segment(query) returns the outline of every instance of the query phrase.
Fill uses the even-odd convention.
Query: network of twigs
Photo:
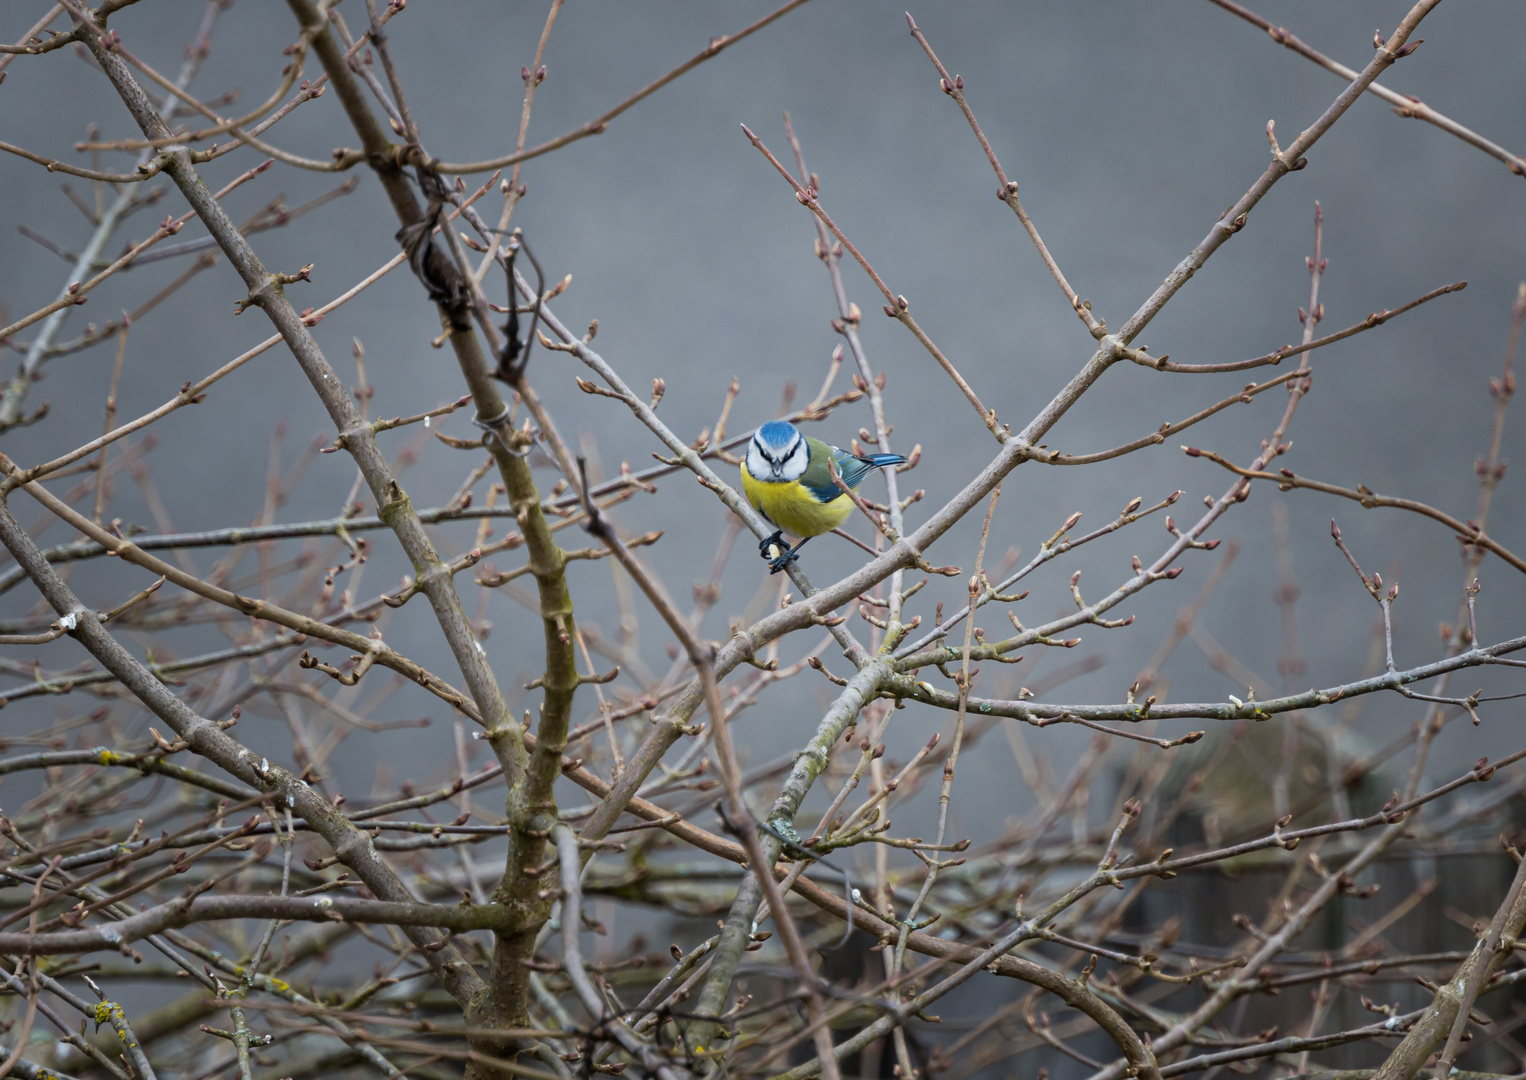
[[[1449,723],[1478,721],[1496,700],[1453,687],[1467,668],[1522,668],[1526,637],[1478,638],[1479,567],[1526,572],[1526,562],[1487,531],[1526,292],[1516,306],[1471,517],[1298,474],[1279,464],[1320,348],[1371,331],[1459,283],[1321,335],[1322,236],[1316,213],[1302,341],[1249,360],[1189,366],[1132,343],[1354,102],[1370,92],[1526,174],[1521,159],[1377,79],[1419,44],[1413,33],[1437,0],[1418,2],[1360,70],[1345,68],[1241,7],[1215,0],[1342,79],[1340,94],[1284,148],[1269,124],[1270,163],[1152,295],[1114,327],[1077,294],[1049,252],[964,93],[914,22],[909,27],[987,160],[1007,204],[1091,341],[1063,390],[1020,424],[997,414],[830,215],[792,129],[783,155],[742,130],[809,215],[842,342],[800,423],[867,409],[859,443],[888,452],[894,405],[864,348],[844,259],[961,393],[996,446],[959,492],[927,501],[892,471],[883,503],[859,497],[860,568],[820,588],[795,564],[725,631],[714,620],[720,576],[743,532],[773,532],[734,490],[733,382],[713,428],[689,440],[657,416],[665,384],[638,391],[553,306],[558,295],[513,224],[522,163],[599,132],[647,96],[806,2],[792,0],[564,137],[525,146],[557,0],[527,67],[517,145],[495,160],[450,164],[432,156],[390,54],[386,25],[423,5],[366,0],[355,32],[331,0],[288,0],[295,35],[279,86],[243,116],[188,92],[224,2],[211,0],[176,78],[134,56],[131,2],[61,0],[0,55],[0,68],[77,50],[103,75],[140,135],[80,145],[99,159],[89,169],[3,143],[0,148],[93,184],[92,231],[57,299],[0,330],[19,363],[0,400],[0,539],[11,554],[0,704],[59,696],[66,717],[5,731],[0,774],[29,774],[35,794],[0,818],[0,988],[7,1010],[0,1076],[568,1076],[631,1071],[676,1080],[707,1075],[967,1077],[1018,1058],[1100,1080],[1269,1069],[1294,1077],[1368,1059],[1345,1077],[1447,1076],[1458,1063],[1526,1070],[1508,1007],[1526,909],[1525,870],[1479,886],[1495,913],[1475,923],[1473,948],[1422,952],[1401,927],[1437,881],[1376,893],[1400,861],[1492,850],[1502,867],[1521,853],[1494,840],[1526,778],[1526,748],[1427,789],[1426,756]],[[1391,647],[1396,591],[1331,532],[1382,621],[1371,670],[1324,688],[1198,702],[1169,700],[1161,673],[1236,554],[1209,534],[1260,482],[1428,516],[1462,541],[1461,602],[1435,657],[1403,669]],[[109,513],[115,482],[139,472],[156,421],[192,403],[218,409],[220,380],[268,350],[285,350],[327,409],[334,431],[286,470],[273,452],[266,513],[252,525],[195,534],[128,532]],[[1274,389],[1283,405],[1249,463],[1188,446],[1230,474],[1199,511],[1165,491],[1082,533],[1078,515],[1054,524],[1027,562],[987,557],[993,511],[1013,469],[1111,462]],[[354,188],[234,223],[221,199],[274,166],[370,174],[397,211],[399,254],[322,305],[297,308],[311,271],[271,272],[250,242]],[[315,331],[324,316],[405,265],[418,279],[463,377],[463,397],[406,417],[374,419],[361,343],[348,389]],[[225,259],[274,333],[135,419],[115,414],[132,326]],[[1111,450],[1065,455],[1045,448],[1045,433],[1120,361],[1180,374],[1290,368]],[[1032,671],[1037,655],[1078,645],[1077,631],[1123,629],[1126,601],[1175,580],[1192,559],[1214,569],[1121,703],[1085,704],[1055,695],[1087,662]],[[614,509],[673,473],[691,474],[734,514],[689,607],[653,574],[640,549],[655,542],[712,545],[714,536],[630,535]],[[568,354],[597,423],[628,415],[661,443],[658,465],[596,480],[535,393],[537,349]],[[23,432],[47,417],[28,395],[51,359],[98,346],[117,355],[101,435],[50,461],[31,461]],[[453,721],[429,791],[381,778],[369,797],[344,799],[332,777],[346,739],[386,739],[404,699],[427,699]],[[961,754],[982,739],[1007,738],[1035,809],[966,838],[949,825]],[[827,679],[832,699],[789,758],[751,761],[730,722],[788,679]],[[658,624],[673,663],[654,672],[632,641],[577,622],[567,564],[612,559],[622,622]],[[122,270],[174,257],[191,264],[130,316],[63,338],[68,313]],[[1065,556],[1153,516],[1169,531],[1158,552],[1088,598]],[[358,475],[333,519],[282,524],[277,511],[317,452],[349,454]],[[313,161],[268,142],[283,117],[332,91],[359,145]],[[405,491],[379,434],[418,424],[403,454],[469,452],[473,463],[454,492]],[[1351,707],[1377,694],[1413,702],[1414,728],[1365,759],[1339,754]],[[1191,897],[1233,877],[1266,901],[1224,943],[1198,939]],[[429,671],[386,641],[389,613],[410,603],[431,611],[456,670]],[[505,593],[545,630],[538,656],[502,656],[486,635],[487,596]],[[613,939],[599,920],[641,908],[700,931],[688,950]],[[1214,785],[1253,744],[1264,759],[1250,812],[1215,807]],[[1025,578],[1066,573],[1075,611],[1045,621],[1020,616]],[[1089,728],[1090,747],[1059,774],[1031,743],[1053,724]],[[384,543],[406,555],[413,574],[390,592],[362,591],[366,554]],[[246,708],[285,723],[291,738],[279,759],[252,752],[235,726]],[[905,761],[886,754],[887,734],[906,710],[946,721]],[[69,582],[72,564],[113,557],[115,592],[81,599]],[[957,522],[984,519],[977,549],[934,564],[931,549]],[[168,193],[164,222],[110,260],[112,237]],[[198,166],[251,151],[262,160],[214,193]],[[930,837],[902,835],[890,815],[920,798],[937,826]],[[1016,692],[985,691],[978,675],[1031,654]],[[528,668],[538,708],[517,716],[500,678]],[[214,627],[225,646],[184,656],[174,631]],[[430,431],[433,420],[470,407],[478,433],[462,439]],[[1278,665],[1288,688],[1303,668],[1296,633]],[[1286,558],[1279,597],[1290,627],[1298,583]],[[1384,764],[1407,753],[1392,794],[1373,786]],[[1226,738],[1178,733],[1189,720],[1216,721]],[[1336,914],[1352,898],[1370,898],[1356,926]],[[195,221],[205,240],[170,240]],[[71,538],[42,547],[45,525]]]

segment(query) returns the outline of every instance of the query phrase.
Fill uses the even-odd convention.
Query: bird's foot
[[[798,559],[798,544],[793,547],[784,549],[779,555],[769,562],[771,574],[776,574],[784,570],[788,564]]]
[[[759,549],[761,557],[767,560],[771,560],[789,549],[782,542],[782,530],[777,530],[771,535],[759,542]]]

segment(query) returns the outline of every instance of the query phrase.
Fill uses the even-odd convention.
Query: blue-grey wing
[[[834,458],[840,476],[848,487],[855,489],[868,473],[878,468],[882,468],[904,463],[905,457],[893,454],[878,454],[865,457],[858,457],[834,447]]]
[[[828,503],[839,497],[842,493],[828,474],[822,477],[803,476],[801,482],[819,503]]]
[[[847,487],[856,488],[874,467],[870,461],[837,449],[834,455],[834,459],[838,473]]]
[[[839,476],[850,489],[856,488],[872,469],[903,463],[905,458],[890,454],[859,457],[838,448],[808,437],[807,441],[812,451],[809,465],[800,481],[819,502],[827,503],[842,495],[826,467],[826,455],[829,454]]]

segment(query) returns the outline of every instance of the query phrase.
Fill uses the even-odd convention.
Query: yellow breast
[[[741,469],[742,489],[750,504],[761,514],[788,534],[803,538],[824,534],[841,525],[852,512],[852,503],[844,493],[829,502],[819,502],[809,490],[798,482],[770,483],[756,481],[743,464]]]

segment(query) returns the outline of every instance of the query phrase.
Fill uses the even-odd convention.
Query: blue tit
[[[741,468],[742,489],[750,504],[767,520],[779,528],[759,545],[761,554],[770,561],[771,573],[782,571],[811,537],[822,535],[841,525],[852,512],[852,500],[832,481],[831,464],[847,487],[854,490],[871,470],[903,464],[907,459],[894,453],[857,456],[802,434],[792,423],[777,420],[763,424],[753,436]],[[801,539],[792,547],[783,546],[781,537],[786,532]]]

